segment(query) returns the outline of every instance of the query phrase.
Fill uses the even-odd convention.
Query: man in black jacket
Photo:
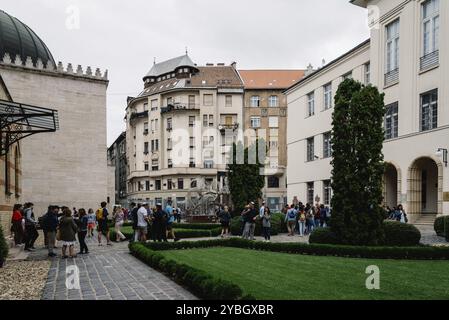
[[[154,241],[163,242],[161,241],[167,242],[167,233],[166,235],[167,229],[168,216],[167,212],[162,209],[162,204],[158,203],[156,206],[156,212],[154,213],[154,217],[153,228],[155,235],[154,234],[153,239]]]
[[[55,257],[56,255],[54,251],[56,239],[56,235],[58,224],[58,217],[59,207],[55,206],[49,206],[48,211],[42,218],[42,226],[43,232],[47,235],[48,245],[48,257]]]
[[[130,215],[132,222],[132,227],[134,231],[133,237],[130,240],[130,242],[137,242],[138,240],[138,233],[139,235],[137,228],[138,230],[138,214],[137,214],[139,207],[140,209],[140,205],[141,204],[137,205],[133,202],[130,206],[131,206],[131,210]]]

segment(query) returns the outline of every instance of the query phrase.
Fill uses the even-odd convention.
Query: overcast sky
[[[330,61],[368,38],[367,13],[364,9],[351,5],[348,0],[126,0],[1,0],[1,9],[16,17],[33,29],[48,46],[56,61],[77,65],[97,67],[109,70],[110,84],[108,90],[108,146],[126,128],[123,119],[127,96],[136,96],[143,87],[142,78],[152,66],[154,57],[160,62],[184,54],[186,46],[193,61],[201,65],[222,62],[228,64],[236,60],[239,69],[280,69],[305,68],[310,62],[315,67],[320,66],[322,59]],[[79,10],[79,28],[75,17]]]

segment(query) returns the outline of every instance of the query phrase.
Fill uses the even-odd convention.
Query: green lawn
[[[239,285],[246,294],[250,294],[259,300],[269,299],[280,300],[376,299],[380,300],[431,299],[449,299],[449,261],[376,260],[310,256],[268,252],[233,248],[210,248],[199,249],[168,251],[159,252],[169,258],[207,272],[216,277],[227,280]],[[377,265],[380,269],[380,290],[366,290],[365,282],[368,276],[365,272],[366,268],[372,265]]]

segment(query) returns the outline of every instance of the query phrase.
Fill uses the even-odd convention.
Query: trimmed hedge
[[[194,294],[200,298],[208,300],[249,300],[255,298],[248,296],[243,296],[242,288],[226,280],[218,279],[211,276],[205,272],[166,258],[161,254],[139,243],[134,243],[129,245],[129,249],[133,255],[144,262],[151,267],[164,273],[179,284],[185,286]]]
[[[180,229],[175,229],[175,236],[181,239],[199,238],[210,237],[218,237],[221,233],[221,227],[210,230]],[[122,228],[122,233],[128,240],[132,238],[134,234],[134,232],[131,227]],[[110,239],[114,242],[116,238],[116,234],[115,230],[111,229],[110,232]],[[147,236],[148,239],[151,239],[151,227]]]
[[[271,224],[271,235],[277,235],[281,233],[286,233],[288,232],[286,224],[284,221],[285,217],[282,213],[276,213],[272,215]],[[242,226],[243,224],[239,215],[238,217],[234,217],[231,221],[231,231],[232,235],[237,236],[242,236]],[[262,236],[262,221],[258,218],[256,222],[255,236]]]
[[[237,238],[230,238],[232,239],[190,242],[164,243],[148,243],[143,246],[155,251],[218,247],[231,247],[256,250],[295,254],[300,254],[322,256],[331,256],[372,259],[425,260],[449,260],[449,247],[436,247],[426,246],[404,247],[392,247],[382,246],[376,247],[354,246],[298,243],[269,243],[257,241],[250,241]]]
[[[220,228],[221,231],[221,225],[219,224],[210,224],[192,223],[188,223],[182,224],[184,223],[178,224],[176,223],[172,226],[176,229],[185,229],[204,230],[211,230],[219,228]]]
[[[9,252],[9,249],[4,235],[2,227],[0,225],[0,268],[1,268],[6,260],[7,257]]]
[[[384,223],[385,241],[382,246],[401,247],[406,247],[417,246],[420,244],[421,234],[419,230],[413,225],[409,224],[405,224],[395,221],[385,221]],[[309,240],[309,243],[314,244],[328,244],[337,245],[341,243],[335,234],[331,230],[330,228],[319,228],[312,233]]]
[[[445,216],[444,219],[444,234],[446,241],[448,241],[449,243],[449,216]]]
[[[445,216],[437,217],[434,223],[434,229],[437,235],[441,237],[444,237],[445,235],[444,228],[444,224]]]
[[[384,223],[385,241],[385,245],[392,246],[415,246],[419,245],[421,238],[421,233],[414,225],[401,223],[396,221],[385,221]]]

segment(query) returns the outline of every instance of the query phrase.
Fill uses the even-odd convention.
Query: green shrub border
[[[214,237],[218,237],[221,233],[221,227],[213,229],[184,229],[174,228],[175,234],[178,238],[183,239],[199,238]],[[123,235],[129,240],[133,237],[134,232],[132,230],[131,232],[124,230],[122,230]],[[116,233],[114,229],[110,229],[110,239],[115,242],[116,237]],[[152,235],[148,235],[150,239]]]
[[[449,216],[445,216],[443,222],[444,220],[444,236],[447,242],[448,241],[449,243]]]
[[[243,296],[243,291],[239,286],[226,280],[218,279],[205,272],[189,266],[185,264],[181,264],[166,258],[161,254],[140,243],[133,243],[129,245],[130,252],[137,258],[156,270],[160,271],[179,284],[184,286],[195,295],[200,298],[208,300],[255,300],[255,298],[249,295]]]
[[[175,250],[217,247],[230,247],[284,253],[323,256],[332,256],[350,258],[379,259],[414,260],[449,260],[449,247],[415,246],[417,247],[372,247],[316,244],[290,243],[271,243],[252,241],[237,238],[191,242],[164,243],[148,243],[144,245],[153,251]]]
[[[437,217],[434,223],[434,229],[437,235],[441,237],[443,237],[445,236],[445,232],[444,227],[445,216],[439,216],[441,217]]]
[[[9,250],[8,245],[5,238],[2,227],[0,225],[0,267],[2,266],[8,256]]]

